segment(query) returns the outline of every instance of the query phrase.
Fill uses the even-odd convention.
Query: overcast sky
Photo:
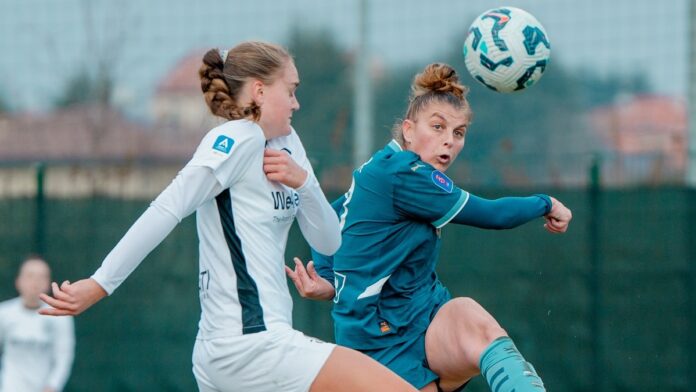
[[[100,60],[107,59],[117,84],[117,102],[132,112],[143,115],[149,98],[158,82],[182,56],[197,48],[228,46],[245,39],[262,39],[285,43],[288,31],[294,27],[331,33],[345,49],[354,48],[357,42],[358,0],[257,0],[253,1],[209,0],[203,3],[183,0],[3,0],[0,5],[0,93],[18,110],[45,110],[61,91],[67,79],[84,67],[95,67]],[[464,32],[476,15],[494,6],[511,5],[530,11],[544,25],[552,43],[552,60],[576,69],[590,68],[602,75],[646,75],[657,93],[681,96],[686,95],[688,11],[687,0],[454,0],[370,0],[368,7],[369,48],[375,60],[387,66],[408,63],[426,63],[462,44]]]

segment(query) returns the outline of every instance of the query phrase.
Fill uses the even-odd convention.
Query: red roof
[[[199,69],[202,64],[202,58],[205,53],[205,50],[196,50],[180,60],[161,81],[157,89],[157,94],[171,93],[192,92],[199,94],[201,93],[200,80],[198,74]]]
[[[685,148],[687,125],[687,116],[686,103],[682,100],[668,97],[649,95],[635,97],[628,101],[619,103],[594,110],[590,115],[591,120],[596,130],[610,148],[623,153],[666,152],[679,152]]]
[[[189,158],[203,135],[195,135],[159,129],[155,130],[128,120],[113,109],[92,106],[84,107],[71,108],[48,114],[24,114],[0,117],[0,161],[20,161],[129,160],[185,160]]]

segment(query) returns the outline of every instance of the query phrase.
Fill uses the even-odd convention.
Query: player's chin
[[[287,136],[291,134],[291,127],[287,126],[288,127],[285,126],[281,127],[276,127],[272,133],[272,138],[278,137],[282,137]]]
[[[440,171],[444,173],[450,166],[450,164],[438,163],[434,165],[435,168]]]

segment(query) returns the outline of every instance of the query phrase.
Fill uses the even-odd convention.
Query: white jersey
[[[23,304],[21,298],[16,298],[0,303],[0,392],[41,392],[46,388],[51,388],[57,391],[61,391],[69,376],[74,356],[74,333],[72,317],[51,317],[39,315],[36,309],[28,309]]]
[[[337,217],[320,188],[299,138],[293,129],[289,135],[266,141],[262,129],[254,122],[245,119],[227,122],[211,130],[203,139],[190,162],[133,225],[92,277],[110,294],[116,289],[144,258],[185,217],[196,210],[199,244],[199,282],[202,313],[198,337],[202,339],[242,335],[291,325],[292,304],[284,269],[285,248],[289,230],[295,217],[305,238],[313,248],[324,254],[333,254],[341,244]],[[307,181],[296,190],[268,179],[263,170],[264,147],[286,151],[307,173]]]
[[[307,391],[335,346],[302,335],[291,327],[292,302],[284,270],[285,247],[289,230],[295,218],[304,237],[315,250],[331,256],[339,247],[341,240],[338,219],[323,193],[308,161],[303,147],[294,129],[289,135],[266,141],[262,129],[255,123],[245,119],[228,122],[210,131],[203,139],[192,159],[133,225],[105,259],[93,277],[110,295],[183,218],[196,211],[199,242],[199,290],[202,312],[193,358],[195,375],[201,391],[253,390],[258,391]],[[268,180],[263,170],[264,147],[286,151],[307,173],[306,183],[295,189]],[[302,372],[295,370],[302,361]]]
[[[308,173],[308,177],[314,176],[302,145],[294,130],[289,136],[271,139],[267,144],[261,128],[254,122],[241,120],[228,122],[210,131],[203,140],[188,165],[210,167],[224,190],[214,199],[199,207],[196,214],[199,239],[200,267],[199,283],[202,312],[198,336],[203,339],[252,333],[270,329],[276,326],[291,326],[292,304],[284,269],[285,248],[289,230],[301,205],[300,197],[295,190],[282,184],[268,180],[263,170],[264,147],[287,151]]]

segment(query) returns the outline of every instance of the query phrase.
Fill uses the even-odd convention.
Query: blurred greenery
[[[294,126],[301,131],[306,150],[320,153],[314,155],[321,160],[318,165],[349,163],[352,144],[348,130],[352,127],[351,113],[353,109],[351,79],[351,65],[349,56],[338,47],[330,34],[325,32],[313,33],[295,29],[290,36],[288,48],[293,55],[300,75],[301,84],[297,94],[302,108],[294,117]]]
[[[114,85],[113,79],[105,72],[100,72],[96,75],[92,75],[86,69],[79,69],[67,82],[60,96],[55,99],[54,104],[55,108],[65,108],[82,104],[99,104],[108,106],[111,103]]]
[[[9,103],[5,97],[4,92],[4,90],[0,89],[0,113],[7,113],[11,111],[11,108]]]

